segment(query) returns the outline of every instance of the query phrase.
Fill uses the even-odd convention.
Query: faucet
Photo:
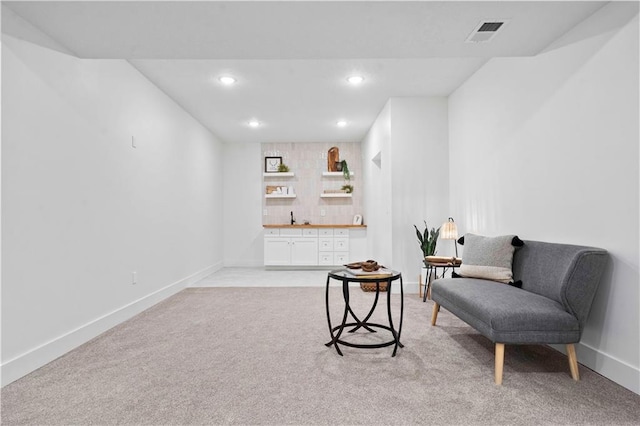
[[[296,222],[294,218],[293,212],[292,211],[290,212],[291,218],[291,225],[294,225]]]

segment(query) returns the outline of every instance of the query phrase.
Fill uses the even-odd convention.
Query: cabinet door
[[[264,265],[287,265],[291,264],[291,248],[290,241],[288,238],[266,237],[264,239]]]
[[[291,249],[291,265],[318,265],[318,238],[294,238],[290,240],[292,244]]]

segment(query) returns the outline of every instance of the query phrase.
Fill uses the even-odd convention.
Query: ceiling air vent
[[[466,42],[473,43],[487,42],[491,40],[497,33],[500,29],[504,27],[505,21],[484,21],[479,23],[473,31],[466,40]]]

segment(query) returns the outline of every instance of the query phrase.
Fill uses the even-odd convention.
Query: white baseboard
[[[188,286],[201,279],[211,274],[220,270],[225,266],[223,261],[220,261],[192,275],[192,277],[196,277],[192,280],[189,276],[190,281],[188,285]],[[194,276],[197,275],[197,277]]]
[[[417,282],[411,282],[403,281],[403,290],[404,294],[409,294],[413,295],[415,294],[419,294],[419,283]],[[396,283],[400,281],[396,281],[392,286],[392,294],[400,293],[399,288],[400,287],[395,284]]]
[[[639,395],[640,395],[640,369],[584,343],[577,343],[576,348],[577,358],[579,363]],[[549,345],[559,351],[566,354],[565,345]]]
[[[252,268],[259,267],[263,267],[264,265],[262,259],[257,261],[251,260],[243,260],[239,259],[237,260],[225,260],[224,263],[224,267],[248,267]]]
[[[223,262],[219,262],[178,281],[164,287],[109,313],[75,329],[38,347],[9,360],[1,365],[1,384],[4,386],[28,374],[94,338],[117,325],[127,320],[180,291],[188,286],[221,268]]]

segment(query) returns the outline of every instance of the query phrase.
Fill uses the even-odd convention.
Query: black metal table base
[[[460,265],[447,264],[443,264],[429,263],[426,268],[428,272],[425,278],[425,283],[419,285],[424,285],[423,302],[426,302],[428,295],[430,291],[431,284],[433,280],[438,278],[438,268],[443,268],[442,277],[444,277],[446,272],[450,267],[454,271]]]
[[[331,340],[325,344],[328,347],[334,346],[338,354],[344,356],[338,344],[351,347],[360,348],[380,348],[394,345],[392,357],[396,356],[398,347],[403,348],[404,346],[400,341],[403,317],[404,302],[403,299],[403,285],[401,273],[395,273],[389,277],[379,278],[366,278],[349,276],[348,272],[342,270],[330,272],[327,277],[326,286],[326,296],[325,296],[327,319],[331,337]],[[376,282],[376,291],[374,300],[371,308],[363,320],[360,320],[353,311],[349,303],[349,282]],[[342,289],[345,306],[342,318],[341,324],[337,326],[332,326],[330,314],[329,301],[329,285],[332,278],[342,282]],[[348,327],[354,327],[346,332],[353,333],[361,328],[373,333],[377,332],[375,328],[391,332],[393,339],[385,342],[370,344],[351,343],[340,338]],[[368,322],[376,307],[379,299],[380,287],[380,282],[388,282],[387,291],[387,313],[389,325]],[[398,329],[396,330],[393,324],[391,309],[391,282],[399,279],[400,287],[400,317]],[[349,315],[349,313],[355,322],[346,322]]]

